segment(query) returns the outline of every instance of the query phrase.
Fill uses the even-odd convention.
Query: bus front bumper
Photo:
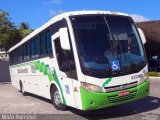
[[[81,87],[80,88],[82,103],[82,110],[92,110],[97,109],[104,108],[120,104],[133,101],[140,99],[148,95],[149,93],[149,80],[145,81],[143,84],[137,85],[139,86],[132,88],[126,90],[128,90],[130,94],[127,95],[122,97],[118,96],[118,93],[122,91],[119,91],[106,93],[100,93],[94,92],[90,92]]]

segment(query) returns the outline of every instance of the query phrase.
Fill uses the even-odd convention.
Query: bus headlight
[[[83,82],[81,82],[81,86],[85,89],[91,92],[103,92],[103,89],[100,87],[89,83]]]
[[[141,84],[148,80],[148,74],[145,75],[140,79],[139,84]]]

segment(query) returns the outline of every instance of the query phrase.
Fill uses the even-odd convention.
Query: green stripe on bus
[[[47,64],[46,66],[43,61],[41,64],[40,61],[35,61],[33,62],[24,63],[20,64],[11,66],[10,68],[20,67],[29,65],[34,64],[35,69],[38,70],[38,71],[43,73],[43,74],[48,76],[48,80],[51,82],[53,80],[56,82],[59,88],[62,95],[63,104],[67,105],[66,104],[66,103],[63,93],[63,91],[58,78],[56,73],[55,68],[52,74],[51,72],[50,74],[49,69],[49,65]]]
[[[50,82],[53,80],[56,82],[59,88],[62,95],[63,104],[67,105],[66,104],[66,103],[63,93],[63,91],[58,78],[56,72],[55,68],[52,74],[51,72],[50,74],[49,69],[49,65],[46,65],[42,62],[41,64],[40,61],[34,61],[34,65],[37,71],[38,69],[41,73],[42,71],[44,75],[47,75]]]
[[[105,87],[112,79],[113,78],[109,78],[103,83],[102,87]]]

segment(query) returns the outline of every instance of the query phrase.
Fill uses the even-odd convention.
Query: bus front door
[[[76,107],[75,98],[73,87],[73,80],[75,80],[75,79],[71,77],[72,72],[71,69],[71,63],[74,61],[70,61],[69,56],[71,55],[69,55],[70,53],[69,52],[62,49],[60,43],[60,39],[58,35],[58,33],[57,33],[52,36],[52,45],[54,57],[53,62],[55,67],[55,71],[59,82],[58,89],[61,91],[59,91],[61,94],[61,100],[64,102],[62,103],[68,105],[66,106]]]

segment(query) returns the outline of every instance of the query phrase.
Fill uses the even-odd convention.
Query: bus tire
[[[24,97],[26,94],[25,90],[24,92],[24,87],[21,81],[20,82],[20,91]]]
[[[57,110],[62,110],[62,111],[66,110],[67,106],[62,104],[61,97],[60,99],[60,94],[57,88],[54,86],[51,91],[51,99],[52,103]]]

